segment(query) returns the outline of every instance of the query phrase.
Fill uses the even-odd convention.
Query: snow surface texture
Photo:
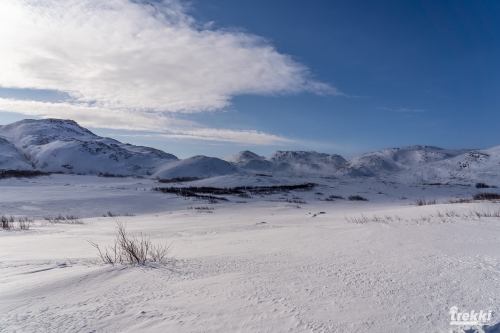
[[[477,189],[473,186],[413,186],[371,178],[332,179],[305,177],[298,180],[318,184],[311,192],[293,191],[243,199],[229,195],[217,204],[151,191],[152,187],[165,185],[151,179],[121,178],[69,175],[53,175],[34,178],[0,180],[0,213],[36,217],[35,225],[29,230],[0,230],[0,332],[352,332],[451,332],[449,310],[453,305],[464,311],[493,310],[492,326],[500,321],[500,217],[471,217],[470,212],[500,212],[500,204],[492,202],[448,203],[450,199],[498,189]],[[113,244],[115,219],[124,222],[132,235],[148,234],[155,244],[170,243],[175,259],[163,264],[150,263],[141,267],[100,265],[96,250],[86,240],[91,240],[103,246]],[[216,186],[296,184],[297,178],[232,174],[175,185],[180,186]],[[50,224],[42,216],[76,215],[83,219],[84,225]],[[323,200],[331,196],[361,195],[370,201]],[[436,199],[437,204],[422,206],[414,205],[417,198]],[[346,221],[361,216],[369,218],[370,222],[359,224]],[[452,215],[443,222],[438,216],[438,211]],[[189,207],[210,207],[212,214]],[[455,332],[469,332],[467,327],[454,327]],[[101,217],[109,211],[118,217]],[[291,203],[284,200],[293,198],[303,203]]]
[[[162,178],[192,177],[203,178],[234,174],[261,174],[294,176],[311,175],[327,177],[377,177],[382,179],[395,178],[400,182],[413,183],[438,182],[459,184],[463,182],[492,182],[499,176],[500,166],[500,146],[482,150],[450,150],[429,146],[415,146],[385,149],[355,157],[349,161],[338,155],[332,155],[310,151],[278,151],[267,158],[248,151],[243,151],[222,159],[203,156],[197,156],[181,160],[172,155],[156,149],[125,144],[109,138],[100,137],[70,120],[46,119],[44,120],[24,120],[8,125],[0,126],[0,169],[38,170],[43,171],[83,174],[151,175]]]

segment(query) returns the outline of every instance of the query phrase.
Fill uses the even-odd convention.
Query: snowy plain
[[[344,178],[228,175],[179,184],[160,184],[152,178],[117,178],[56,174],[48,177],[0,179],[0,213],[34,218],[36,223],[28,230],[0,230],[0,332],[452,332],[462,332],[466,328],[451,327],[449,310],[453,305],[464,310],[493,310],[492,326],[500,321],[500,217],[478,217],[474,212],[500,212],[499,202],[478,201],[449,204],[450,199],[471,197],[478,192],[491,191],[463,185],[412,185],[393,182],[377,177]],[[103,246],[113,244],[116,220],[123,222],[132,235],[148,234],[153,242],[172,244],[170,260],[163,264],[149,263],[143,266],[107,265],[102,263],[88,239]],[[317,183],[313,190],[241,198],[227,194],[229,200],[211,204],[207,201],[151,191],[155,186],[225,186]],[[43,216],[77,215],[85,223],[81,225],[51,224]],[[323,200],[331,195],[343,196],[361,195],[370,201]],[[420,206],[414,205],[419,198],[436,199],[436,204]],[[363,216],[371,220],[365,223],[352,223]],[[189,207],[209,207],[211,213]],[[120,216],[104,217],[109,212]],[[286,198],[303,203],[289,203]]]

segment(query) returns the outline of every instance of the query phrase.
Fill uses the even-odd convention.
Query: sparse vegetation
[[[14,227],[14,222],[15,220],[13,216],[8,217],[3,214],[1,215],[0,216],[0,220],[2,224],[2,229],[13,229]]]
[[[284,199],[272,200],[268,200],[271,202],[283,202],[299,204],[307,204],[307,202],[299,198],[291,198],[293,199],[286,198],[282,198]]]
[[[133,177],[130,175],[116,174],[105,172],[104,173],[100,172],[98,175],[99,177],[112,178],[120,178]]]
[[[344,197],[337,195],[332,195],[328,196],[328,197],[324,199],[319,199],[322,201],[335,201],[335,199],[345,199]]]
[[[44,219],[49,222],[53,224],[65,224],[82,225],[85,223],[79,219],[79,217],[72,215],[68,215],[64,216],[60,214],[59,215],[55,217],[45,216]]]
[[[415,205],[419,206],[430,205],[435,205],[437,202],[437,200],[435,199],[426,200],[425,198],[420,198],[416,200]]]
[[[448,203],[453,204],[458,203],[460,204],[465,203],[469,203],[473,202],[473,199],[471,198],[456,197],[458,198],[450,199],[448,202]]]
[[[159,183],[173,183],[188,182],[200,180],[204,179],[203,178],[193,177],[176,177],[168,179],[163,179],[159,178],[157,179]]]
[[[207,187],[158,187],[151,189],[154,191],[158,191],[164,193],[170,193],[186,197],[191,197],[209,200],[213,202],[218,200],[227,201],[229,200],[225,197],[221,197],[221,195],[232,195],[244,198],[249,198],[253,195],[267,195],[285,193],[293,190],[296,191],[308,191],[314,188],[315,184],[307,183],[308,184],[290,185],[268,186],[245,186],[229,188]]]
[[[129,213],[127,212],[122,215],[109,211],[107,212],[101,216],[104,217],[112,217],[125,216],[132,217],[136,215],[132,213]]]
[[[368,201],[368,199],[363,197],[359,195],[352,195],[348,197],[348,200],[353,201]]]
[[[99,245],[89,240],[90,245],[91,245],[98,250],[100,259],[102,260],[104,264],[110,264],[114,265],[118,263],[125,265],[144,265],[149,261],[153,261],[158,263],[162,263],[166,261],[171,248],[171,246],[166,244],[162,245],[160,244],[154,245],[148,236],[141,233],[140,237],[138,238],[129,235],[126,230],[126,226],[117,220],[115,233],[116,237],[113,245],[104,247],[102,250]]]
[[[438,209],[435,216],[431,214],[425,216],[421,215],[420,217],[404,219],[397,215],[393,216],[387,215],[381,216],[375,215],[371,216],[367,216],[363,214],[359,216],[348,216],[344,215],[345,220],[349,223],[360,224],[364,224],[372,222],[379,223],[388,223],[393,221],[402,222],[402,221],[415,223],[415,224],[436,222],[449,223],[453,222],[453,218],[467,219],[496,218],[500,218],[500,210],[491,212],[492,211],[479,211],[475,209],[474,210],[470,210],[466,213],[460,213],[454,210],[447,210],[443,212]]]
[[[20,217],[18,220],[18,225],[19,229],[24,230],[29,230],[32,223],[33,225],[34,221],[34,220],[27,217]]]
[[[213,213],[213,212],[215,209],[216,208],[204,206],[200,207],[195,207],[191,206],[186,209],[190,210],[194,210],[200,212]]]
[[[480,219],[483,217],[492,218],[490,217],[496,218],[500,218],[500,210],[491,212],[492,211],[479,211],[475,209],[471,210],[467,213],[463,214],[461,214],[453,210],[446,210],[445,212],[437,211],[437,217],[443,222],[452,222],[448,219],[453,218],[461,218],[465,219],[476,218]]]
[[[476,200],[500,200],[500,194],[489,192],[491,193],[479,193],[473,196],[473,199]]]
[[[361,213],[359,217],[349,217],[345,215],[344,216],[344,217],[348,223],[363,224],[365,224],[371,222],[384,223],[388,223],[391,221],[402,221],[402,219],[398,216],[397,215],[393,217],[386,214],[383,217],[376,215],[371,216],[373,217],[369,217]]]
[[[0,222],[2,226],[2,229],[8,229],[6,230],[12,229],[29,230],[31,226],[34,222],[34,219],[26,217],[19,217],[16,224],[15,217],[11,215],[7,217],[6,215],[2,214],[0,216]]]

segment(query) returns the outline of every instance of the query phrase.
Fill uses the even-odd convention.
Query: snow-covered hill
[[[0,127],[1,151],[1,168],[24,169],[35,169],[43,171],[90,174],[107,173],[133,175],[145,175],[154,173],[160,166],[178,160],[175,156],[155,149],[124,144],[113,139],[100,137],[80,126],[75,121],[54,119],[34,120],[28,119]]]
[[[228,162],[217,158],[202,156],[196,156],[189,158],[165,165],[158,170],[153,176],[164,179],[168,179],[180,177],[187,177],[206,178],[237,173],[239,171],[235,166]]]

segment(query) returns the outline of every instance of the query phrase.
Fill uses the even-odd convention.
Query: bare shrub
[[[326,198],[321,201],[335,201],[335,199],[345,199],[345,198],[339,195],[331,195]]]
[[[360,217],[349,217],[345,215],[344,216],[344,217],[348,223],[363,224],[367,224],[365,223],[371,222],[371,220],[363,214],[361,214]]]
[[[352,195],[348,197],[348,200],[353,201],[368,201],[368,199],[363,197],[359,195]]]
[[[281,198],[283,199],[275,200],[269,200],[267,201],[274,202],[282,202],[298,204],[307,204],[307,202],[298,198],[288,199],[290,198]]]
[[[0,221],[2,225],[2,229],[13,229],[14,227],[14,222],[15,220],[13,216],[10,216],[8,217],[3,214],[1,214],[0,217]]]
[[[152,245],[149,253],[152,260],[159,263],[164,263],[162,262],[166,261],[168,255],[170,251],[171,245],[166,246],[168,245],[167,244],[163,245],[160,244],[156,245]]]
[[[491,193],[485,192],[487,193],[479,193],[473,196],[473,199],[476,200],[499,200],[500,198],[500,194],[495,193]]]
[[[165,261],[170,251],[170,246],[164,245],[153,245],[150,239],[147,235],[141,233],[140,238],[128,235],[125,225],[117,220],[117,224],[115,232],[116,236],[113,246],[108,246],[101,249],[99,245],[89,240],[89,243],[98,250],[99,256],[104,263],[113,265],[117,263],[132,265],[144,265],[147,263],[148,259],[160,263]]]
[[[34,223],[34,220],[27,217],[23,217],[18,219],[18,225],[19,229],[24,230],[29,230],[32,223]]]
[[[469,203],[473,202],[473,199],[469,198],[463,198],[457,197],[458,198],[448,200],[448,203],[453,204],[460,203],[458,204],[465,203]]]
[[[436,201],[438,200],[434,199],[427,200],[423,198],[420,198],[416,200],[415,204],[418,206],[430,205],[434,205],[438,202]]]
[[[85,224],[84,222],[80,220],[78,216],[72,215],[68,215],[64,216],[60,214],[56,217],[44,216],[44,220],[48,221],[53,224],[72,224],[77,225],[75,224],[81,225]]]
[[[216,208],[204,206],[200,207],[195,207],[191,206],[186,209],[190,210],[194,210],[198,212],[213,213],[213,212],[215,209]]]
[[[480,188],[490,188],[490,186],[484,183],[476,183],[475,187],[479,189]]]

